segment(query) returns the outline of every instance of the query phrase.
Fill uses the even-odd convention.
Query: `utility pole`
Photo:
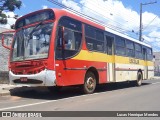
[[[145,3],[140,3],[140,23],[139,36],[139,41],[142,41],[142,7],[143,5],[147,5],[157,3],[157,1],[153,2]]]

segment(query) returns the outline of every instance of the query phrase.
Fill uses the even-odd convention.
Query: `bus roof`
[[[33,12],[25,15],[19,18],[16,22],[16,23],[20,20],[26,17],[27,16],[38,13],[39,12],[48,10],[52,10],[56,13],[55,14],[59,15],[59,13],[63,13],[61,14],[64,15],[71,17],[80,21],[84,23],[86,23],[90,25],[106,31],[112,34],[122,37],[135,42],[143,45],[148,47],[152,47],[151,46],[145,43],[133,38],[119,32],[104,26],[103,24],[100,24],[100,22],[96,22],[96,20],[90,19],[89,20],[89,16],[85,17],[84,15],[82,16],[79,15],[81,14],[76,14],[75,12],[64,9],[60,9],[52,8],[53,9],[47,8],[49,9],[45,9]]]
[[[127,39],[132,41],[143,45],[148,47],[152,47],[151,46],[147,44],[136,39],[121,33],[106,27],[105,28],[106,31],[116,35]]]
[[[94,23],[103,27],[105,27],[105,31],[106,31],[112,34],[116,35],[120,37],[123,37],[124,38],[132,41],[140,44],[151,48],[151,46],[145,43],[140,41],[137,39],[136,39],[124,34],[117,31],[104,26],[102,23],[102,25],[97,23],[96,21],[89,19],[85,17],[85,18],[82,19],[86,19],[86,20]],[[77,16],[82,18],[82,17],[71,11],[69,11],[65,9],[62,9],[65,11],[69,13]]]

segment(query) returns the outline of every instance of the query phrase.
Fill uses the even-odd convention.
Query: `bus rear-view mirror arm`
[[[5,43],[5,35],[9,34],[7,35],[14,35],[10,33],[15,33],[15,31],[5,31],[7,32],[3,32],[2,34],[1,43],[2,41],[2,46],[7,49],[11,50],[11,44],[7,46]],[[13,39],[13,38],[14,37],[10,38]],[[7,41],[7,42],[11,42],[9,41]],[[8,38],[7,40],[9,40]],[[11,41],[12,42],[12,39]]]
[[[10,47],[5,45],[4,42],[4,34],[2,37],[2,46],[7,49],[11,50],[11,45]]]

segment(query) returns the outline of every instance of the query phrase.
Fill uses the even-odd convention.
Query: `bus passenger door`
[[[69,28],[63,26],[59,26],[57,38],[55,58],[56,58],[55,65],[55,69],[57,73],[56,75],[57,79],[56,84],[59,86],[64,86],[73,85],[82,84],[83,82],[84,77],[83,76],[86,71],[85,72],[85,68],[81,67],[83,66],[82,62],[78,59],[73,59],[73,57],[77,55],[79,52],[80,47],[81,49],[82,35],[81,31],[76,31]],[[74,25],[73,23],[72,25]],[[77,73],[78,71],[78,75]]]
[[[144,64],[144,68],[143,79],[148,79],[148,71],[147,58],[147,49],[145,48],[143,48],[143,54]]]
[[[115,67],[115,63],[114,50],[114,37],[106,35],[105,37],[106,41],[106,53],[108,54],[107,59],[107,81],[110,82],[115,82],[115,69],[114,71]]]

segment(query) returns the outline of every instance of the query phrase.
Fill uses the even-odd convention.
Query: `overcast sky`
[[[133,37],[138,38],[139,28],[139,19],[140,13],[139,11],[140,7],[140,3],[143,3],[154,2],[155,0],[56,0],[59,2],[78,11],[82,12],[99,20],[106,24],[107,26],[114,27],[114,29],[120,30],[121,32],[126,33],[133,36]],[[143,21],[143,34],[144,42],[148,43],[153,46],[154,51],[160,51],[160,16],[159,18],[160,12],[160,1],[156,0],[158,1],[156,4],[144,5],[143,6],[143,17],[142,15]],[[22,0],[23,4],[20,10],[16,10],[14,13],[10,12],[7,12],[7,15],[14,16],[12,15],[17,14],[20,16],[22,16],[33,11],[35,11],[40,9],[51,8],[55,8],[53,7],[60,8],[47,0]],[[12,18],[9,19],[9,23],[3,27],[9,27],[9,25],[10,24],[14,24],[15,20]]]

